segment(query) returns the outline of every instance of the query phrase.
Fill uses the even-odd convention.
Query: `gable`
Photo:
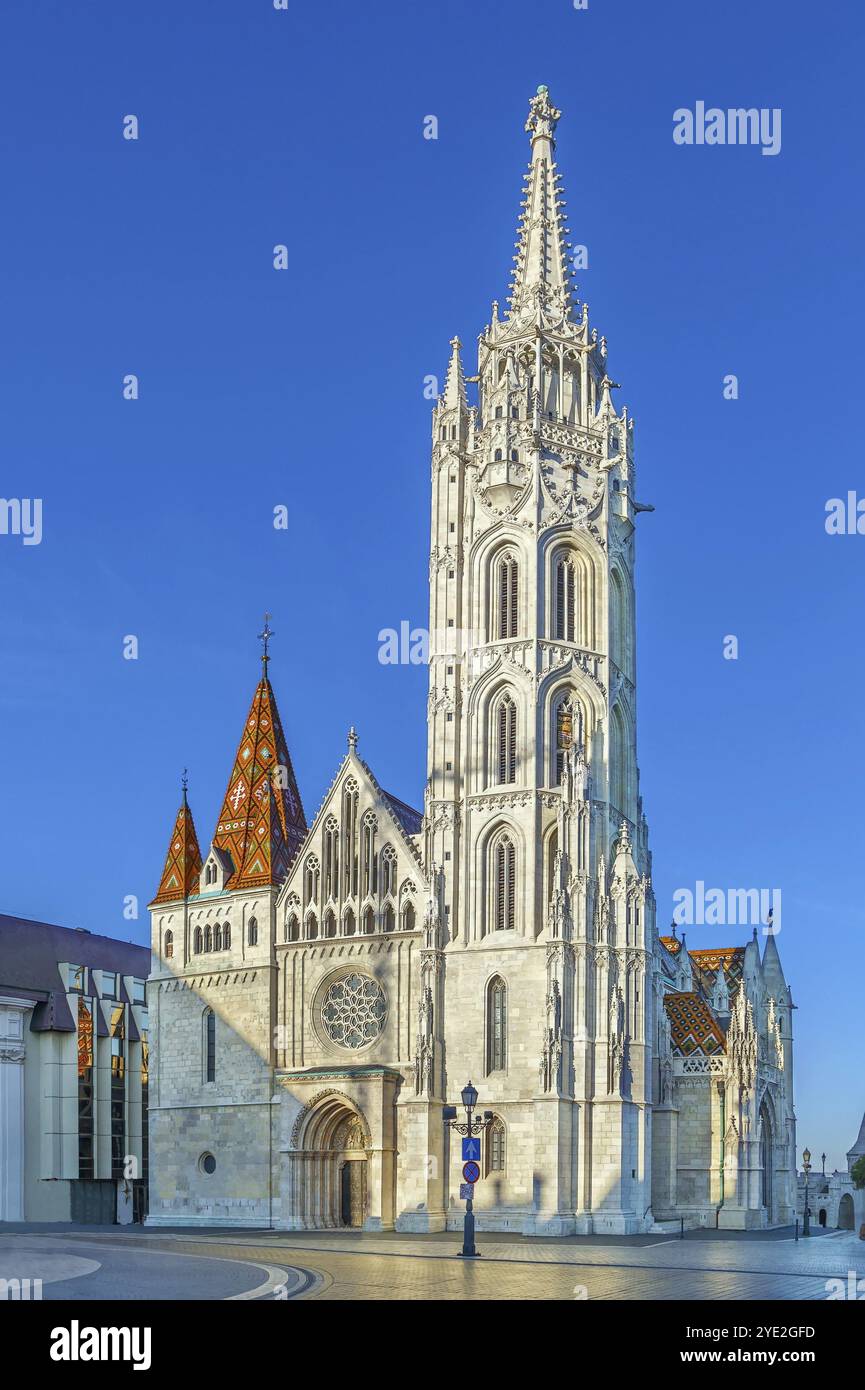
[[[350,750],[328,790],[283,887],[277,905],[277,940],[295,940],[321,936],[366,934],[372,931],[420,930],[428,887],[414,836],[421,821],[420,813],[383,791],[368,766]]]

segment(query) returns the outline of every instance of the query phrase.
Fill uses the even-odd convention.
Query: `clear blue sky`
[[[266,606],[274,614],[273,679],[308,814],[315,810],[356,723],[363,753],[387,788],[420,806],[425,772],[426,670],[378,664],[378,629],[426,622],[430,412],[423,377],[442,373],[455,331],[471,349],[494,296],[504,300],[528,141],[522,129],[529,95],[544,81],[563,111],[558,148],[574,240],[590,249],[580,283],[637,426],[639,496],[657,509],[639,519],[639,750],[661,925],[670,919],[674,888],[695,884],[782,889],[781,955],[797,999],[799,1141],[840,1164],[865,1107],[862,1055],[862,588],[865,536],[827,537],[825,500],[865,486],[862,443],[862,5],[750,0],[707,6],[688,0],[595,0],[581,13],[567,0],[291,2],[286,14],[266,0],[92,0],[86,5],[6,0],[0,25],[0,133],[3,191],[0,351],[0,495],[44,499],[43,544],[0,536],[1,910],[146,941],[146,903],[156,888],[185,764],[200,838],[209,841],[258,669],[257,635]],[[696,104],[782,108],[782,152],[673,145],[673,111]],[[692,931],[689,946],[746,939],[746,928]],[[121,379],[139,374],[140,400],[122,400]],[[289,271],[272,270],[273,244],[289,246]],[[140,660],[122,660],[123,635],[138,635]],[[138,142],[120,138],[125,114],[140,119]],[[723,400],[724,374],[739,376],[740,400]],[[738,662],[721,658],[727,633],[740,638]],[[121,916],[127,894],[143,904],[138,923]],[[438,141],[421,138],[427,114],[439,118]],[[272,509],[288,506],[288,530],[273,530]]]

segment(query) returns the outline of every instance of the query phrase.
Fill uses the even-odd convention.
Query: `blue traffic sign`
[[[468,1160],[474,1160],[479,1161],[481,1157],[481,1143],[480,1138],[469,1137],[462,1139],[462,1158],[464,1162]]]

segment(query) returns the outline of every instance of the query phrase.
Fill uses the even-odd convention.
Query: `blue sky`
[[[363,753],[385,786],[419,806],[425,772],[425,669],[378,664],[378,629],[426,622],[430,411],[423,378],[443,373],[452,334],[470,346],[506,289],[528,141],[522,129],[529,95],[544,81],[564,113],[557,136],[573,238],[590,249],[579,280],[636,424],[639,496],[657,509],[638,520],[639,752],[662,926],[678,886],[771,887],[784,895],[780,951],[797,1003],[799,1141],[840,1164],[865,1104],[862,1058],[861,600],[865,537],[825,535],[826,499],[865,489],[860,432],[862,268],[861,6],[843,4],[597,0],[578,13],[570,0],[291,3],[282,13],[268,0],[94,0],[86,6],[7,0],[0,26],[0,135],[4,190],[0,348],[0,495],[43,498],[42,545],[0,535],[0,732],[4,793],[0,810],[0,909],[143,941],[185,765],[200,839],[209,840],[257,673],[262,611],[273,612],[272,676],[308,814],[315,810],[356,724]],[[782,152],[771,158],[750,147],[679,147],[672,141],[673,111],[696,104],[782,108]],[[692,930],[689,946],[744,941],[745,927]],[[140,400],[122,400],[124,374],[140,376]],[[122,140],[122,118],[138,115],[140,139]],[[271,268],[275,243],[288,245],[289,270]],[[124,635],[139,637],[139,660],[122,659]],[[723,660],[724,635],[739,637],[739,660]],[[725,374],[739,376],[739,400],[723,399]],[[128,894],[143,904],[137,923],[121,915]],[[273,507],[288,507],[288,529],[273,530]],[[438,117],[439,139],[422,138],[426,115]]]

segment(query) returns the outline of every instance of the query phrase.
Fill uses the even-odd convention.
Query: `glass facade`
[[[94,1160],[94,1089],[93,1085],[94,1053],[93,1001],[79,996],[78,1004],[78,1175],[80,1179],[93,1178],[95,1173]]]

